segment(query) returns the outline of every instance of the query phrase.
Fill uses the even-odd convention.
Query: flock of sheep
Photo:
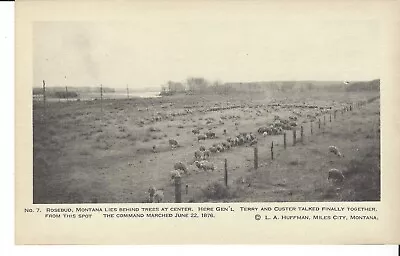
[[[228,151],[234,147],[244,145],[246,144],[251,146],[257,144],[257,136],[251,132],[243,132],[233,137],[229,137],[224,141],[218,142],[207,148],[202,145],[194,153],[194,159],[193,164],[186,166],[184,163],[180,162],[175,163],[173,172],[171,170],[170,177],[171,181],[174,181],[176,177],[189,174],[193,171],[215,171],[215,167],[213,163],[209,161],[211,156],[220,152]],[[274,118],[273,123],[258,128],[257,132],[263,136],[272,135],[280,135],[286,130],[291,130],[297,127],[298,116],[302,116],[302,113],[296,111],[292,111],[293,115],[289,115],[288,119],[284,119],[277,115]],[[296,107],[318,109],[317,113],[311,114],[307,114],[307,118],[313,121],[320,115],[326,113],[332,109],[331,107],[319,107],[311,105],[295,105]],[[335,168],[333,168],[328,171],[328,181],[332,181],[336,183],[343,182],[345,178],[343,172]],[[198,142],[208,139],[213,139],[217,138],[215,134],[211,129],[203,134],[199,133],[202,128],[196,128],[191,131],[196,136]],[[149,192],[149,202],[162,202],[164,197],[162,190],[157,189],[154,187],[150,187]],[[336,146],[329,146],[328,152],[340,157],[344,157]],[[179,147],[179,143],[175,139],[170,139],[169,142],[171,148]],[[222,120],[227,118],[232,119],[237,119],[241,116],[221,116],[219,122],[223,124]],[[291,105],[271,104],[272,107],[280,108],[291,107]],[[206,118],[206,124],[209,124],[216,120],[212,118]],[[216,111],[213,109],[207,109],[204,111]],[[190,111],[186,110],[184,114],[192,113]],[[226,135],[226,130],[224,130],[224,135]]]

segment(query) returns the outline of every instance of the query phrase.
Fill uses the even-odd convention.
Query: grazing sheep
[[[213,163],[203,160],[204,161],[195,161],[195,165],[200,169],[203,169],[205,171],[211,170],[214,171],[215,169],[215,167]]]
[[[181,177],[181,172],[178,170],[174,170],[170,172],[171,183],[172,181],[173,183],[176,177]]]
[[[203,153],[203,159],[207,159],[210,158],[211,152],[209,150],[205,150]]]
[[[182,162],[178,162],[174,164],[174,169],[177,170],[183,171],[185,173],[189,172],[188,171],[186,166]]]
[[[199,150],[203,152],[204,151],[207,149],[203,146],[200,146]]]
[[[200,159],[204,156],[203,155],[202,151],[197,150],[197,151],[194,152],[195,159]]]
[[[152,203],[160,203],[162,202],[164,198],[164,194],[162,190],[158,190],[153,186],[154,187],[150,187],[148,191],[149,195],[149,202]]]
[[[209,138],[215,138],[215,133],[210,131],[209,131],[207,132],[206,133],[206,137]]]
[[[172,148],[178,147],[179,145],[177,141],[173,139],[169,139],[169,144],[171,147]]]
[[[203,134],[199,134],[201,135],[198,135],[198,141],[202,140],[206,140],[207,136]]]
[[[213,146],[208,149],[208,150],[213,153],[216,153],[217,152],[217,148],[214,146]]]
[[[234,139],[231,139],[230,143],[232,147],[235,146],[239,145],[236,143],[238,143],[238,139],[236,138],[232,138]]]
[[[329,146],[329,152],[330,152],[340,157],[344,157],[336,146]]]
[[[222,147],[223,145],[224,149],[229,150],[231,147],[230,143],[226,142],[222,142]]]
[[[194,133],[195,135],[200,133],[200,130],[198,129],[193,129],[192,131],[193,135]]]
[[[245,142],[245,140],[243,136],[239,136],[237,137],[238,141],[238,145],[243,145]]]
[[[224,136],[225,135],[226,135],[227,132],[225,128],[223,131]]]
[[[328,173],[328,181],[331,180],[333,180],[335,182],[343,182],[343,181],[345,178],[342,172],[343,171],[341,171],[337,169],[333,168],[334,169],[330,169]]]
[[[250,142],[252,139],[253,138],[249,135],[251,134],[247,134],[245,137],[246,142]]]
[[[216,147],[218,152],[223,152],[224,151],[224,147],[222,147],[222,146],[218,144]]]
[[[256,131],[261,134],[262,134],[267,131],[268,128],[266,127],[261,127]]]
[[[257,139],[255,139],[250,142],[250,146],[252,146],[256,144],[257,144]]]
[[[156,146],[154,144],[152,148],[153,153],[154,153],[158,152],[156,150]]]

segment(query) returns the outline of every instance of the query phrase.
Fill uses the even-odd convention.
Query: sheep
[[[211,153],[209,150],[205,150],[203,153],[203,159],[208,159],[210,157]]]
[[[245,141],[244,137],[239,135],[237,138],[238,140],[238,145],[242,145],[246,142]]]
[[[267,132],[263,132],[263,135],[264,137],[268,135],[268,133]]]
[[[329,146],[329,152],[334,154],[340,157],[344,157],[336,146]]]
[[[169,144],[171,147],[172,148],[178,147],[179,145],[177,141],[173,139],[169,139]]]
[[[221,143],[224,148],[226,149],[230,149],[230,147],[231,147],[229,143],[225,142],[223,142]]]
[[[204,161],[195,161],[195,165],[200,169],[204,169],[202,170],[206,171],[210,170],[214,171],[215,169],[214,165],[213,164],[213,163],[203,160]]]
[[[158,190],[153,186],[154,187],[150,187],[148,191],[149,195],[149,202],[152,203],[160,203],[162,202],[164,198],[164,194],[162,190]]]
[[[174,170],[170,172],[171,183],[172,181],[173,183],[176,177],[181,177],[181,172],[178,170]]]
[[[250,142],[252,139],[251,135],[249,134],[248,133],[245,137],[245,140],[248,142]]]
[[[199,134],[201,135],[198,135],[198,141],[202,140],[206,140],[207,136],[203,134]]]
[[[262,134],[267,131],[268,128],[266,127],[261,127],[257,130],[258,132],[258,133]]]
[[[216,153],[217,152],[217,148],[213,146],[208,149],[208,150],[213,153]]]
[[[180,170],[184,172],[185,173],[189,172],[188,171],[186,166],[182,162],[178,162],[174,164],[174,169],[176,170]]]
[[[195,159],[201,159],[203,156],[203,152],[198,150],[197,149],[194,153]]]
[[[231,147],[233,147],[237,145],[238,145],[238,140],[236,137],[234,140],[233,138],[230,142]]]
[[[257,139],[253,139],[250,143],[250,146],[252,146],[256,144],[257,144]]]
[[[333,180],[335,182],[343,182],[343,181],[345,178],[342,171],[341,171],[337,169],[333,168],[334,169],[330,169],[328,173],[328,181],[331,180]]]
[[[199,150],[203,152],[207,149],[203,146],[200,146]]]
[[[215,133],[210,131],[209,131],[207,132],[206,133],[206,137],[209,138],[215,138]]]
[[[193,129],[192,131],[193,135],[194,133],[195,135],[200,133],[200,130],[198,129]]]

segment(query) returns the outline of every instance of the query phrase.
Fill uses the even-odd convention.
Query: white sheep
[[[334,169],[330,169],[328,173],[328,180],[332,180],[336,182],[343,182],[343,181],[345,178],[342,172],[343,171],[341,171],[337,169],[333,168]]]
[[[171,183],[172,181],[173,183],[176,177],[181,177],[181,172],[178,170],[174,170],[170,172]]]
[[[203,153],[203,159],[208,159],[211,155],[211,154],[210,150],[205,150]]]
[[[217,152],[217,148],[213,146],[209,148],[209,151],[213,153],[216,153]]]
[[[194,153],[194,154],[195,159],[201,159],[203,156],[203,152],[198,150],[197,149]]]
[[[174,164],[174,169],[179,171],[183,171],[185,173],[189,172],[188,171],[186,166],[182,162],[178,162]]]
[[[329,146],[329,152],[330,152],[340,157],[344,157],[336,146]]]
[[[195,161],[195,165],[200,169],[203,169],[205,171],[211,170],[214,171],[215,169],[214,165],[213,164],[213,163],[206,161],[202,160],[204,161]]]
[[[202,140],[206,140],[207,136],[203,134],[198,135],[198,139],[197,137],[198,141]]]
[[[149,195],[149,202],[152,203],[160,203],[162,202],[164,198],[164,194],[162,190],[158,190],[154,186],[150,187],[148,191]]]
[[[178,147],[178,145],[179,145],[177,141],[173,139],[169,139],[169,144],[171,147],[172,148]]]

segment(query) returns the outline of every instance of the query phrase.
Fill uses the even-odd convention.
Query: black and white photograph
[[[294,20],[233,15],[188,15],[152,15],[151,19],[139,17],[128,21],[34,21],[32,29],[33,76],[32,87],[33,165],[33,204],[162,203],[287,202],[344,202],[381,200],[380,106],[381,57],[380,26],[375,20],[359,19]]]

